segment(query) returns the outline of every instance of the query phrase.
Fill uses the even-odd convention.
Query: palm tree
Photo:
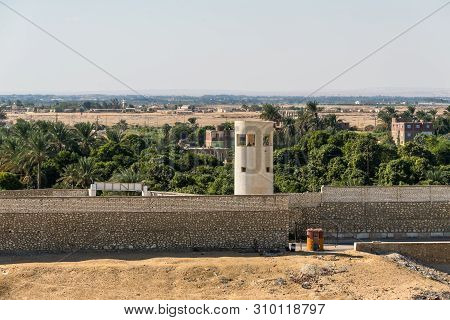
[[[94,131],[95,125],[92,123],[86,122],[82,122],[74,125],[74,126],[76,130],[76,134],[79,141],[79,145],[81,150],[85,155],[89,154],[91,148],[95,141],[95,129]]]
[[[389,129],[389,131],[391,126],[392,120],[393,118],[397,118],[397,113],[394,107],[390,106],[386,106],[379,112],[377,117],[383,121]]]
[[[81,157],[76,164],[70,164],[64,168],[64,170],[61,177],[57,180],[63,183],[72,187],[79,187],[86,188],[96,180],[99,176],[95,169],[95,161],[93,158]]]
[[[432,109],[428,111],[428,114],[431,115],[433,121],[437,120],[436,119],[437,111],[436,109]]]
[[[76,164],[70,164],[65,167],[63,172],[61,176],[57,181],[61,182],[65,185],[69,186],[73,189],[77,185],[79,180],[80,180],[79,176],[79,172],[78,168]]]
[[[52,122],[44,120],[36,120],[38,121],[34,122],[32,126],[34,130],[39,130],[43,132],[49,132],[51,127],[53,124]]]
[[[61,122],[56,122],[51,125],[51,126],[49,130],[52,138],[53,144],[54,144],[57,151],[61,151],[65,149],[73,140],[73,136],[71,131],[67,128],[65,124]]]
[[[171,127],[169,124],[164,124],[161,129],[163,137],[162,138],[162,142],[163,144],[167,144],[169,142],[169,138]]]
[[[306,107],[307,111],[308,111],[315,115],[316,114],[317,114],[319,110],[318,107],[318,102],[316,101],[309,101],[306,103]]]
[[[192,125],[195,126],[197,121],[197,118],[195,117],[190,117],[192,118],[188,118],[188,122]]]
[[[263,107],[262,114],[261,112],[260,118],[267,121],[272,121],[278,123],[282,120],[282,117],[279,112],[279,108],[274,106],[270,104],[264,104]]]
[[[31,122],[22,119],[18,119],[15,124],[13,128],[13,135],[20,139],[22,141],[26,141],[31,136],[33,129]]]
[[[123,169],[118,172],[114,174],[111,180],[115,182],[132,183],[137,183],[142,182],[143,178],[141,174],[138,170],[134,170],[134,169],[130,167],[130,168]]]
[[[48,136],[41,132],[42,131],[38,131],[30,137],[28,142],[25,147],[21,156],[24,161],[30,166],[36,166],[37,178],[37,189],[40,189],[41,183],[41,175],[42,163],[48,159],[50,150],[50,146],[48,142]]]
[[[415,115],[415,110],[417,109],[413,106],[407,106],[407,110],[401,113],[400,117],[402,121],[413,121],[417,119]]]
[[[306,111],[304,108],[300,108],[300,109],[297,113],[296,121],[296,125],[298,129],[297,131],[302,135],[304,135],[312,126],[313,121],[314,123],[314,119],[311,113]]]
[[[290,146],[292,140],[295,144],[296,136],[296,132],[295,121],[296,120],[291,117],[284,117],[282,121],[283,123],[283,134],[284,138],[283,140]]]
[[[7,116],[3,109],[3,108],[0,107],[0,120],[6,120],[7,118]]]
[[[116,128],[108,128],[106,131],[106,139],[110,142],[116,143],[120,143],[124,136],[124,132]]]
[[[407,109],[409,113],[413,116],[414,116],[416,108],[413,106],[409,106],[411,105],[407,106]]]
[[[317,118],[318,117],[318,113],[320,110],[320,108],[318,106],[318,102],[316,101],[308,101],[306,104],[306,110],[312,114]]]
[[[91,158],[81,157],[76,165],[76,169],[78,170],[78,174],[77,185],[81,186],[81,187],[85,188],[89,186],[98,178],[98,175],[95,169],[95,159]]]
[[[128,128],[128,122],[127,124],[126,120],[122,119],[120,121],[113,126],[113,128],[117,129],[121,132],[123,132],[127,130]]]
[[[10,137],[4,139],[0,145],[0,171],[12,171],[16,168],[15,164],[15,160],[20,150],[20,145],[18,139],[14,137]]]
[[[427,178],[430,182],[430,184],[441,184],[445,185],[449,183],[448,174],[446,175],[444,171],[440,168],[435,168],[435,169],[428,171],[426,176]]]
[[[430,121],[431,119],[431,118],[430,114],[429,114],[422,110],[418,110],[420,111],[417,111],[416,115],[417,119],[421,120],[422,121]]]
[[[321,122],[322,122],[322,127],[326,129],[337,129],[338,125],[338,123],[337,116],[334,114],[329,114],[324,117],[323,118]]]

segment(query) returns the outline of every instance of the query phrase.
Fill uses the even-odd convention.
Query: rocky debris
[[[227,277],[223,277],[223,276],[219,278],[219,280],[222,284],[226,284],[232,281],[232,279]]]
[[[445,273],[429,267],[424,266],[415,260],[397,253],[393,253],[391,254],[385,255],[385,258],[397,264],[402,267],[406,268],[410,270],[418,273],[425,277],[445,284],[450,285],[450,280],[449,276]]]
[[[282,251],[277,249],[272,249],[274,250],[264,251],[260,252],[260,255],[266,257],[274,257],[284,255],[284,251],[283,253]]]
[[[327,255],[323,257],[323,260],[328,261],[338,261],[339,259],[339,257],[335,255]]]
[[[317,284],[321,277],[326,276],[331,276],[338,273],[346,272],[348,271],[346,267],[338,267],[334,265],[330,264],[325,266],[319,266],[312,264],[306,264],[301,268],[299,273],[290,273],[290,280],[301,285],[305,289],[310,289],[316,284]]]
[[[419,293],[412,296],[412,299],[415,300],[450,300],[450,291],[443,292],[429,291],[423,291]]]
[[[283,286],[287,284],[286,280],[282,278],[278,278],[275,280],[275,284],[279,286]]]
[[[307,281],[306,281],[301,284],[302,288],[307,289],[311,289],[312,287],[311,283]]]

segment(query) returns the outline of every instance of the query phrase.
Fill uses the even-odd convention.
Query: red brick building
[[[217,127],[216,125],[216,130],[206,130],[205,142],[205,146],[207,147],[214,148],[233,148],[234,144],[234,130],[225,130],[223,126],[222,125],[218,125]]]
[[[431,135],[433,132],[432,122],[401,122],[397,121],[394,117],[391,124],[391,134],[394,141],[397,145],[402,145],[409,141],[412,141],[416,135],[422,133]]]

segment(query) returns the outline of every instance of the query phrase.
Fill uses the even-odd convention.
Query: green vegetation
[[[187,123],[178,123],[173,126],[165,125],[161,128],[129,126],[124,120],[111,127],[99,127],[90,123],[79,123],[72,127],[59,122],[18,120],[14,125],[0,127],[0,189],[37,188],[87,188],[92,181],[143,182],[152,190],[205,194],[233,194],[233,164],[223,164],[211,156],[192,153],[182,148],[183,144],[203,146],[206,127],[199,127],[195,118],[190,118]],[[420,135],[404,146],[396,146],[386,131],[380,130],[373,133],[365,133],[342,130],[334,115],[320,116],[318,104],[310,101],[305,108],[299,108],[297,119],[281,117],[277,107],[270,105],[262,105],[262,118],[279,122],[274,139],[275,192],[295,192],[318,191],[322,185],[346,185],[450,184],[450,141],[446,135],[448,131],[449,113],[439,115],[427,113],[435,123],[436,135],[430,136]],[[378,115],[387,124],[396,110],[385,109]],[[401,116],[420,117],[417,111],[408,108],[409,114]],[[232,128],[232,124],[225,122],[224,127]]]
[[[20,182],[18,177],[14,174],[7,172],[0,172],[0,190],[13,190],[20,189],[22,188],[22,184]]]
[[[382,109],[378,114],[378,118],[382,120],[383,123],[377,129],[380,131],[389,131],[391,126],[392,118],[400,119],[402,121],[406,122],[419,121],[432,122],[435,133],[441,135],[450,133],[450,119],[449,115],[450,109],[449,105],[442,115],[437,116],[437,110],[433,109],[427,111],[421,110],[416,112],[416,108],[412,106],[408,106],[406,110],[399,114],[396,109],[391,106],[387,106]]]
[[[386,133],[377,137],[372,134],[343,131],[320,130],[309,132],[300,138],[300,142],[294,146],[276,150],[274,154],[275,164],[275,187],[277,192],[295,192],[318,191],[322,185],[349,186],[372,185],[432,184],[450,184],[450,139],[442,137],[418,135],[415,140],[402,146],[396,146]]]
[[[299,108],[296,120],[279,118],[279,111],[274,107],[263,107],[262,118],[283,123],[283,129],[276,131],[276,148],[274,156],[275,192],[295,192],[318,191],[322,185],[349,186],[375,185],[430,184],[450,184],[450,141],[447,135],[450,130],[449,110],[439,117],[433,109],[425,113],[426,120],[433,121],[436,135],[431,136],[419,135],[403,146],[396,146],[390,136],[389,130],[392,118],[399,118],[410,121],[424,119],[422,115],[415,113],[415,107],[410,107],[400,115],[393,107],[385,107],[377,114],[383,123],[374,133],[364,133],[341,130],[335,115],[318,116],[320,110],[316,102],[308,102],[305,109]]]
[[[143,182],[152,190],[163,191],[173,191],[204,194],[229,194],[233,192],[232,165],[222,165],[216,158],[206,155],[196,155],[182,149],[177,143],[181,140],[197,145],[203,144],[205,128],[199,128],[193,118],[187,123],[179,123],[173,126],[166,125],[161,128],[137,127],[129,127],[127,123],[122,121],[112,127],[105,128],[89,123],[78,123],[72,128],[60,122],[37,121],[33,122],[19,120],[13,126],[0,128],[0,171],[5,177],[0,184],[0,188],[8,189],[15,188],[86,188],[94,181]],[[11,177],[18,177],[19,184],[14,184]]]

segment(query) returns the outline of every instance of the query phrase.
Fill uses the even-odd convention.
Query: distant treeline
[[[102,106],[113,101],[121,101],[123,98],[127,103],[136,105],[145,104],[164,104],[168,105],[183,104],[203,105],[226,104],[233,104],[237,105],[246,104],[263,104],[267,103],[276,104],[301,104],[306,102],[307,98],[303,96],[257,96],[235,95],[214,95],[192,96],[182,96],[178,95],[170,96],[150,96],[128,95],[0,95],[0,104],[11,104],[19,100],[23,105],[48,106],[63,103],[68,103],[81,106],[84,102],[88,102]],[[397,104],[404,103],[412,105],[423,103],[450,104],[450,97],[420,97],[384,96],[319,96],[314,99],[321,104],[354,104],[356,100],[363,104]]]

